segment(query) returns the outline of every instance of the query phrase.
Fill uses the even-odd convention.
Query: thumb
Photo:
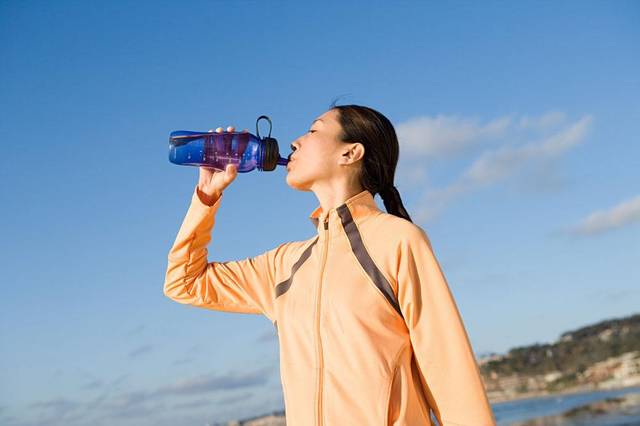
[[[227,164],[225,168],[225,180],[228,184],[229,183],[234,180],[237,174],[237,167],[233,164]]]

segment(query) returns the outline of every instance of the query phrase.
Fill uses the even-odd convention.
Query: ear
[[[348,145],[344,150],[341,156],[339,163],[345,165],[352,164],[364,158],[365,151],[364,146],[360,143],[354,143]]]

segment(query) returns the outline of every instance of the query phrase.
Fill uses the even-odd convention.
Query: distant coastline
[[[607,320],[575,330],[563,333],[556,342],[513,348],[503,355],[493,354],[479,359],[478,363],[489,400],[493,402],[511,401],[518,399],[611,389],[621,389],[640,385],[640,313],[632,316]]]
[[[584,393],[612,390],[612,391],[630,389],[638,387],[640,385],[627,385],[629,386],[624,386],[608,388],[578,387],[563,389],[551,393],[539,392],[534,392],[517,394],[510,398],[501,399],[499,398],[489,398],[490,403],[493,404],[507,402],[524,401],[528,399],[534,399],[547,397],[566,396]]]
[[[640,387],[627,393],[605,395],[601,393],[593,400],[566,408],[558,413],[543,415],[539,415],[521,420],[502,422],[502,425],[515,426],[572,426],[579,425],[583,426],[624,425],[640,424]]]

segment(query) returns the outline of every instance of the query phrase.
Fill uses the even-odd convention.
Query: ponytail
[[[412,222],[412,221],[402,202],[401,197],[396,187],[393,185],[383,190],[379,191],[380,195],[383,200],[384,205],[388,213],[392,214]]]

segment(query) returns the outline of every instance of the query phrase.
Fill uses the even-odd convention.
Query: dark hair
[[[336,100],[329,107],[338,111],[339,121],[343,131],[338,138],[343,142],[351,142],[356,141],[363,144],[365,151],[360,177],[360,182],[363,187],[374,195],[380,194],[387,212],[412,222],[411,218],[403,205],[400,194],[394,185],[394,177],[399,155],[399,142],[394,128],[390,121],[381,113],[369,107],[357,105],[336,105]]]

